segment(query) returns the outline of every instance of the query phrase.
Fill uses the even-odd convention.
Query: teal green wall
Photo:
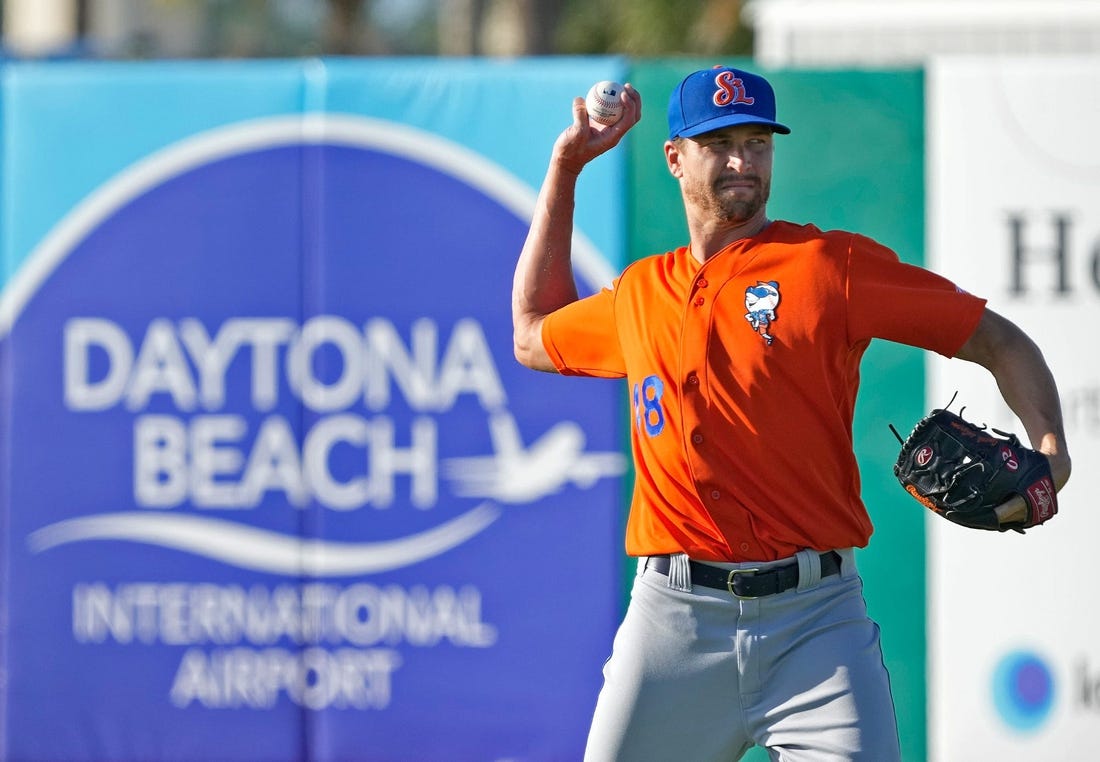
[[[784,71],[765,72],[776,89],[779,120],[793,128],[790,136],[778,136],[770,212],[772,218],[862,232],[895,249],[904,260],[919,264],[924,260],[924,115],[923,76],[920,71]],[[924,514],[914,508],[891,474],[897,446],[887,424],[917,421],[924,408],[924,364],[918,350],[875,341],[864,358],[854,431],[855,446],[863,477],[863,494],[876,527],[870,546],[858,554],[869,610],[882,627],[885,656],[893,684],[904,759],[912,761],[926,758]],[[631,259],[668,250],[688,242],[678,187],[666,170],[662,147],[667,134],[667,96],[685,74],[714,65],[716,61],[683,59],[634,63],[630,80],[643,97],[643,120],[630,134],[628,243]],[[765,760],[763,751],[755,748],[746,759]],[[754,70],[750,62],[722,61]]]

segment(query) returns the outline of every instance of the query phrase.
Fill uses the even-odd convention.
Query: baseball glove
[[[902,446],[893,470],[902,487],[921,503],[941,517],[970,528],[1000,531],[1011,529],[1020,532],[1043,523],[1057,514],[1056,493],[1048,460],[1042,453],[1022,446],[1016,435],[976,425],[945,409],[936,409],[920,421],[904,441],[894,427],[890,427]],[[1023,520],[1002,525],[994,509],[1015,495],[1021,496],[1027,504],[1027,517]]]

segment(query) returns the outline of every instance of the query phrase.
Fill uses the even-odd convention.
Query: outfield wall
[[[626,396],[620,383],[531,374],[511,358],[510,278],[554,137],[569,123],[569,101],[598,79],[629,79],[643,92],[645,118],[620,148],[586,168],[578,189],[575,261],[582,292],[602,287],[628,260],[684,243],[680,198],[662,156],[666,95],[682,75],[713,61],[569,58],[508,61],[438,59],[5,65],[0,103],[0,518],[4,547],[0,759],[92,760],[578,759],[631,570],[620,537],[631,475],[625,458]],[[949,387],[963,389],[971,413],[994,417],[991,389],[971,385],[960,363],[933,364],[927,387],[921,352],[876,342],[866,356],[854,434],[875,535],[859,556],[870,611],[881,624],[906,759],[981,759],[968,747],[1063,751],[1091,732],[1098,699],[1088,607],[1044,591],[1055,572],[1015,579],[1022,554],[1068,572],[1086,550],[1075,551],[1096,428],[1095,341],[1083,334],[1097,307],[1095,150],[1085,141],[1053,141],[1057,161],[1010,142],[1027,133],[1050,151],[1052,135],[998,113],[989,77],[1028,77],[1003,61],[964,69],[770,72],[790,135],[777,140],[772,216],[863,232],[895,248],[904,260],[931,264],[1016,317],[1006,296],[1005,219],[1026,239],[1064,229],[1073,294],[1029,286],[1027,327],[1051,356],[1068,403],[1078,474],[1056,522],[1024,538],[967,533],[935,524],[897,487],[890,470],[897,447],[887,425],[910,426]],[[1067,61],[1056,72],[1066,124],[1082,124],[1095,61]],[[1029,160],[1024,189],[1005,170],[1004,154]],[[925,581],[926,525],[937,572]],[[950,718],[980,716],[982,737]],[[986,573],[960,585],[972,558]],[[969,255],[991,240],[989,259]]]
[[[775,217],[825,228],[859,230],[894,248],[903,259],[920,265],[924,259],[923,196],[924,150],[922,72],[912,70],[883,72],[839,71],[770,71],[782,120],[793,132],[776,138],[776,157],[769,212]],[[923,409],[921,353],[905,346],[874,342],[865,356],[853,435],[863,475],[864,497],[876,527],[869,547],[857,554],[869,608],[882,627],[885,655],[899,709],[899,728],[907,761],[925,756],[925,639],[922,602],[925,598],[923,513],[914,511],[890,471],[898,450],[888,423],[915,422]],[[666,169],[661,145],[667,136],[667,95],[684,74],[713,64],[702,59],[655,62],[636,66],[631,75],[643,96],[652,92],[632,141],[631,255],[635,257],[683,244],[687,237],[678,187]],[[775,478],[799,478],[793,473]]]

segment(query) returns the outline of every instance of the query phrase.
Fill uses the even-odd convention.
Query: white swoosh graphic
[[[482,531],[499,517],[501,510],[491,502],[484,502],[466,513],[424,532],[394,540],[370,543],[343,543],[293,538],[271,531],[218,519],[157,513],[127,512],[74,518],[46,526],[28,535],[27,542],[32,552],[38,553],[63,544],[93,540],[128,540],[184,551],[246,569],[295,576],[323,577],[375,573],[403,567],[433,557],[461,544]]]

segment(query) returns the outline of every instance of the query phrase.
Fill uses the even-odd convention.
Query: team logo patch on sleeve
[[[780,301],[779,284],[775,281],[758,281],[755,285],[748,287],[745,293],[745,304],[747,311],[745,317],[754,332],[759,333],[769,346],[773,343],[774,338],[769,332],[773,323],[777,320],[776,310]]]

